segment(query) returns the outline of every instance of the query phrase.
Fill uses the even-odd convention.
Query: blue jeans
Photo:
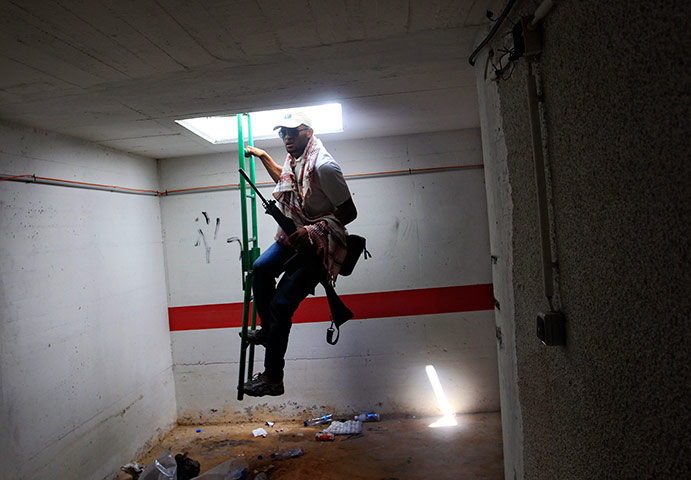
[[[254,263],[253,291],[254,295],[254,304],[260,319],[262,330],[269,335],[266,347],[264,365],[264,372],[270,380],[278,382],[283,380],[286,353],[289,335],[292,324],[292,317],[299,305],[310,293],[314,293],[314,289],[319,282],[320,270],[316,265],[299,266],[293,273],[285,272],[284,263],[295,254],[295,249],[275,242]],[[277,286],[275,280],[283,273]]]

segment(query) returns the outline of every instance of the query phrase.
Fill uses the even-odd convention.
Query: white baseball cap
[[[307,114],[303,112],[298,111],[298,112],[287,113],[284,117],[281,123],[275,126],[274,130],[278,129],[282,127],[289,128],[298,128],[301,124],[311,128],[312,126],[312,121],[311,117]]]

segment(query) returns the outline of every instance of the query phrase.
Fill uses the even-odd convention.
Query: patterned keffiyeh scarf
[[[281,175],[273,192],[274,196],[281,207],[283,213],[294,221],[297,226],[304,226],[308,232],[310,241],[316,248],[317,252],[327,272],[329,282],[333,285],[337,277],[346,254],[346,239],[345,228],[333,214],[311,219],[305,212],[303,206],[305,201],[312,194],[312,183],[315,171],[315,167],[319,152],[323,147],[321,141],[313,135],[306,147],[303,156],[303,171],[294,173],[295,160],[289,153],[284,163]],[[302,177],[302,185],[300,189],[296,174]],[[283,233],[279,231],[277,238]]]

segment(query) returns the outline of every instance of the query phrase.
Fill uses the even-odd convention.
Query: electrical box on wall
[[[542,51],[542,40],[541,23],[531,27],[533,18],[532,17],[522,17],[520,21],[522,28],[522,33],[524,45],[524,56],[532,56],[539,55]]]
[[[542,38],[539,24],[531,28],[532,17],[524,17],[512,27],[513,49],[511,56],[508,58],[513,62],[524,56],[528,57],[540,55],[542,48]]]
[[[566,340],[565,323],[565,319],[562,312],[549,311],[551,312],[544,313],[540,312],[537,317],[537,335],[543,344],[550,346],[559,345],[564,345]]]

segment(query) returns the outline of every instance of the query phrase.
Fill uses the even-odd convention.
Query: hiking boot
[[[244,393],[249,396],[259,397],[267,395],[272,396],[278,396],[284,394],[284,386],[282,381],[277,382],[273,382],[263,373],[255,374],[251,381],[246,382],[243,386]]]
[[[254,345],[260,345],[266,347],[268,343],[268,334],[266,334],[262,328],[255,330],[247,330],[247,343]],[[239,335],[242,336],[242,332],[239,332]]]

